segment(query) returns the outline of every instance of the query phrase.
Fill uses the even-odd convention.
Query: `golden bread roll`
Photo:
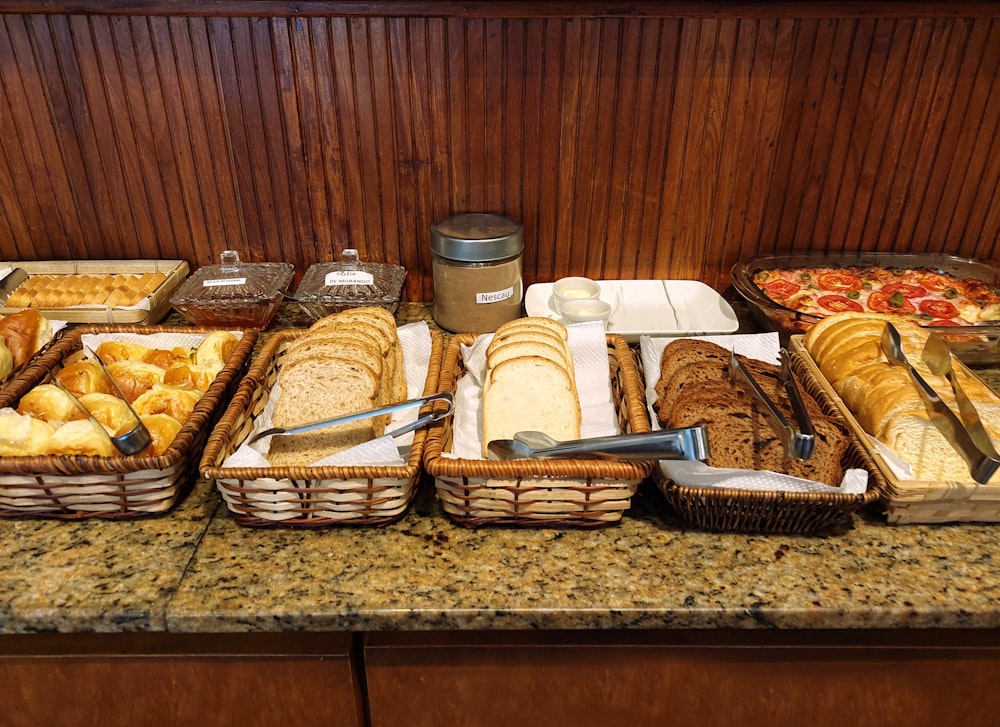
[[[201,392],[182,387],[157,384],[137,398],[132,404],[136,412],[141,416],[146,416],[154,414],[167,414],[182,423],[188,418],[201,396]]]
[[[25,310],[0,319],[0,333],[13,357],[13,368],[18,368],[24,364],[52,338],[51,322],[36,310]]]
[[[71,392],[78,397],[90,393],[113,393],[113,387],[111,381],[95,360],[80,360],[65,366],[56,373],[56,378]]]
[[[47,444],[55,429],[52,425],[28,415],[22,415],[10,408],[0,409],[0,456],[31,456],[45,453]]]
[[[144,415],[140,417],[150,434],[152,442],[141,454],[158,456],[162,454],[169,448],[182,426],[180,422],[167,414],[160,414]]]
[[[50,423],[61,423],[80,416],[85,416],[80,410],[69,394],[53,384],[40,384],[28,391],[21,399],[17,407],[18,414],[29,415]]]
[[[188,362],[189,363],[177,363],[170,366],[164,373],[162,383],[175,386],[179,386],[194,389],[205,392],[217,375],[218,371],[215,365],[200,365]]]
[[[150,351],[149,348],[141,344],[116,340],[107,340],[100,343],[96,350],[97,354],[105,364],[109,365],[119,361],[143,361]]]
[[[114,395],[99,393],[92,393],[80,396],[80,401],[90,413],[106,430],[112,436],[118,436],[132,430],[136,425],[136,420],[132,415],[125,401]],[[74,419],[87,418],[86,414],[77,410],[77,414],[70,418]]]
[[[59,427],[48,439],[44,453],[54,455],[81,455],[112,456],[118,454],[108,434],[101,425],[95,423],[89,419],[81,419],[68,422]]]
[[[13,370],[14,366],[14,362],[13,355],[8,347],[4,338],[0,335],[0,379],[6,378]]]
[[[219,331],[210,332],[198,346],[193,357],[196,364],[203,365],[218,364],[220,369],[224,367],[230,356],[236,348],[239,342],[238,337],[230,331]]]
[[[164,371],[161,367],[142,361],[125,360],[111,364],[107,367],[110,375],[118,385],[127,400],[132,402],[141,395],[151,389],[154,385],[162,383]]]
[[[182,363],[188,363],[192,361],[192,352],[188,349],[181,347],[175,347],[169,350],[163,349],[150,349],[142,359],[143,361],[160,367],[166,369],[175,364]]]

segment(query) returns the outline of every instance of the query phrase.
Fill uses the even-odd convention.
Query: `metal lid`
[[[467,262],[487,262],[501,260],[519,255],[523,249],[523,225],[505,216],[487,213],[467,213],[449,217],[431,225],[431,246],[434,253],[450,259]]]

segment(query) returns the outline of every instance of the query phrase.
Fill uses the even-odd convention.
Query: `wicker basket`
[[[755,491],[710,487],[692,487],[680,485],[667,479],[658,466],[654,473],[654,479],[671,506],[682,519],[706,530],[735,532],[816,534],[845,529],[850,524],[852,513],[864,506],[878,501],[885,487],[885,478],[862,446],[853,437],[842,460],[842,467],[866,469],[869,474],[868,488],[864,494]],[[842,420],[838,409],[799,357],[792,356],[793,371],[805,390],[815,398],[825,413]]]
[[[165,280],[147,297],[148,307],[120,307],[108,306],[53,308],[37,308],[46,318],[76,323],[137,324],[143,325],[158,323],[171,308],[170,297],[188,275],[189,269],[188,263],[183,260],[68,260],[64,261],[29,261],[13,263],[0,263],[0,267],[15,266],[23,269],[30,275],[63,275],[78,274],[95,275],[118,274],[140,275],[146,273],[161,272],[166,275]],[[9,315],[24,309],[0,307],[0,315]]]
[[[81,455],[55,455],[0,458],[0,517],[10,518],[27,516],[66,519],[100,518],[109,519],[127,519],[164,514],[179,502],[193,483],[199,456],[208,432],[245,369],[256,341],[256,332],[244,331],[241,341],[225,366],[201,398],[167,450],[159,456],[139,455],[124,457],[105,457]],[[0,393],[0,407],[16,407],[21,397],[36,385],[50,381],[68,356],[81,348],[83,334],[209,333],[209,329],[151,326],[85,326],[70,330],[32,363]]]
[[[971,482],[953,482],[899,479],[880,452],[871,442],[866,432],[820,371],[802,343],[802,336],[792,336],[790,345],[800,357],[811,376],[845,419],[885,482],[881,497],[886,508],[888,522],[897,524],[963,522],[1000,522],[1000,483],[994,482],[982,485]]]
[[[242,467],[223,467],[222,463],[250,436],[275,383],[289,343],[307,331],[280,331],[265,343],[208,442],[200,465],[203,476],[214,480],[236,522],[245,526],[321,527],[337,525],[385,525],[401,518],[415,497],[427,432],[423,429],[415,432],[407,464],[402,466]],[[444,339],[439,332],[432,331],[431,355],[423,394],[435,393]]]
[[[435,478],[436,490],[444,510],[455,523],[468,526],[488,525],[600,527],[620,520],[639,484],[652,471],[653,463],[599,460],[522,460],[500,461],[443,457],[442,453],[451,449],[453,431],[451,419],[434,424],[427,437],[425,467]],[[643,388],[633,356],[624,337],[608,334],[607,339],[613,400],[622,433],[648,432],[650,428],[644,405]],[[458,382],[465,371],[460,345],[471,345],[477,337],[473,334],[459,334],[452,337],[443,362],[439,391],[454,393]]]

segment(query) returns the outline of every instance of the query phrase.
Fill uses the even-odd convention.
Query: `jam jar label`
[[[325,277],[325,285],[329,287],[347,285],[365,285],[369,286],[374,284],[374,274],[361,270],[341,270],[327,273]]]
[[[514,293],[514,286],[496,291],[476,294],[476,304],[488,304],[500,302],[507,300],[513,297]]]
[[[240,278],[210,279],[203,281],[203,287],[214,287],[238,285],[245,285],[247,280],[244,276]]]

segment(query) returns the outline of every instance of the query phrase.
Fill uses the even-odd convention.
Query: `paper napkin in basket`
[[[394,440],[386,435],[314,462],[309,466],[347,466],[351,465],[378,466],[402,466],[406,464],[405,453],[413,439],[413,433],[407,433]],[[416,398],[422,395],[427,376],[432,345],[429,329],[425,322],[418,322],[398,327],[397,331],[402,349],[408,398]],[[250,445],[243,443],[223,462],[223,467],[271,467],[266,457],[270,444],[271,437],[266,437]],[[280,396],[280,386],[276,380],[264,408],[254,423],[254,429],[247,438],[260,431],[272,427],[274,405]],[[417,420],[419,409],[414,408],[394,413],[387,430],[391,430]]]
[[[857,494],[862,494],[867,490],[868,472],[862,469],[847,469],[838,487],[768,471],[713,468],[702,462],[671,460],[661,460],[658,464],[665,477],[680,485],[691,487],[716,487],[743,490]],[[747,357],[774,364],[779,361],[780,341],[777,332],[758,334],[745,334],[690,337],[709,341]],[[656,338],[643,335],[640,339],[640,355],[644,370],[647,401],[653,428],[661,429],[653,405],[656,400],[655,386],[658,380],[663,349],[675,338]]]
[[[567,325],[569,347],[573,360],[576,384],[582,412],[581,438],[586,438],[618,434],[618,426],[611,391],[606,334],[602,324],[598,322]],[[485,334],[477,337],[473,345],[461,347],[467,374],[456,385],[452,452],[442,453],[445,458],[482,459],[482,429],[481,424],[482,380],[486,366],[486,352],[494,334]]]

